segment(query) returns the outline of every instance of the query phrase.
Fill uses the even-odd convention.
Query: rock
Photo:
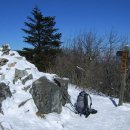
[[[31,99],[28,99],[22,102],[17,106],[20,107],[24,105],[30,100],[33,98],[29,98]]]
[[[10,48],[8,44],[6,44],[2,46],[2,50],[3,54],[1,55],[9,55]]]
[[[33,79],[33,78],[32,74],[30,74],[23,79],[22,80],[22,84],[25,85],[25,83],[29,80]]]
[[[5,65],[8,61],[8,60],[4,58],[0,58],[0,66],[1,66]]]
[[[31,70],[31,68],[25,68],[25,70]]]
[[[28,75],[27,71],[25,70],[23,70],[15,69],[15,74],[13,82],[14,84],[19,78],[21,81],[21,78]]]
[[[5,74],[0,74],[0,81],[1,81],[5,79]]]
[[[16,59],[21,60],[24,58],[20,56],[21,57],[15,57]]]
[[[16,53],[11,53],[10,56],[14,56],[15,54]]]
[[[63,96],[62,100],[62,104],[63,106],[70,101],[70,97],[68,93],[68,87],[69,79],[68,78],[64,78],[56,77],[55,76],[54,81],[61,89]]]
[[[9,62],[8,67],[14,67],[15,66],[17,62],[12,62],[14,63],[10,63]]]
[[[67,78],[62,78],[56,77],[55,79],[54,77],[55,84],[56,82],[58,86],[63,88],[62,89],[64,95],[62,99],[62,102],[63,106],[67,103],[69,102],[70,98],[69,94],[68,93],[68,87],[69,79]]]
[[[40,78],[34,82],[33,81],[32,87],[30,91],[30,92],[32,95],[34,101],[38,109],[38,112],[45,114],[47,114],[53,112],[61,113],[62,109],[62,105],[65,105],[66,101],[67,103],[67,98],[64,98],[64,95],[65,93],[67,97],[68,95],[67,89],[68,87],[68,81],[60,78],[58,78],[58,81],[57,79],[53,82],[50,81],[45,77],[44,76]],[[57,81],[57,83],[55,82]]]
[[[31,85],[28,86],[23,88],[23,89],[25,92],[29,90],[31,87]]]
[[[11,97],[12,96],[11,92],[9,88],[9,86],[8,86],[4,83],[0,83],[0,113],[2,113],[1,107],[2,105],[2,101],[6,99],[7,97]]]

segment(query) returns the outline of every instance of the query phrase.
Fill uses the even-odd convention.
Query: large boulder
[[[6,99],[7,97],[11,97],[12,95],[8,85],[7,85],[4,83],[0,83],[0,113],[2,113],[1,107],[2,105],[2,101]]]
[[[32,95],[34,101],[37,107],[39,112],[45,114],[47,114],[53,112],[61,113],[62,110],[62,106],[67,102],[69,98],[67,90],[68,88],[68,79],[54,78],[54,81],[49,81],[47,78],[43,76],[44,77],[42,77],[37,80],[32,84],[32,88],[30,92]]]

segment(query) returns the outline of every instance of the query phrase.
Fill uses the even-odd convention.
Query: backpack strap
[[[88,109],[88,94],[86,94],[88,93],[84,94],[84,107],[83,111],[87,111],[85,110]]]
[[[86,93],[84,96],[84,105],[83,114],[85,115],[86,119],[91,113],[92,99],[90,95]],[[90,107],[88,104],[88,96],[90,100]]]
[[[88,108],[92,109],[91,108],[92,104],[92,99],[90,95],[86,93],[84,96],[84,101],[85,109]],[[88,104],[88,96],[90,100],[90,107]]]
[[[92,103],[92,99],[90,95],[88,93],[88,95],[90,99],[90,108],[91,110]]]

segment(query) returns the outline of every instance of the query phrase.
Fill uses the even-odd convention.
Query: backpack
[[[78,96],[77,98],[77,102],[75,104],[75,109],[77,114],[80,114],[80,117],[83,113],[85,116],[86,117],[87,117],[91,114],[93,114],[97,113],[97,111],[93,109],[91,109],[92,104],[92,100],[91,96],[84,91],[81,91]],[[89,98],[89,100],[88,101],[88,96]],[[89,101],[90,100],[90,103],[89,105]]]

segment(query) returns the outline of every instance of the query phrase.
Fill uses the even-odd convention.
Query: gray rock
[[[8,62],[8,60],[4,58],[0,58],[0,67],[4,65]]]
[[[25,70],[23,70],[15,69],[15,74],[13,82],[14,84],[19,78],[21,81],[21,78],[28,75],[27,71]]]
[[[23,89],[25,92],[29,90],[31,87],[31,85],[24,87]]]
[[[22,80],[22,84],[25,85],[25,83],[29,80],[33,79],[33,78],[32,74],[30,74],[23,79]]]
[[[61,113],[62,109],[62,105],[66,105],[64,104],[66,103],[68,98],[64,98],[64,95],[65,93],[67,97],[68,95],[67,89],[68,87],[68,81],[58,78],[58,80],[56,80],[53,82],[50,81],[45,77],[44,76],[35,81],[32,85],[32,90],[31,88],[30,92],[32,95],[34,101],[37,107],[39,112],[45,114],[47,114],[53,112]]]
[[[18,63],[16,62],[12,62],[14,63],[10,63],[9,62],[8,67],[13,67]]]
[[[70,98],[70,97],[68,93],[68,87],[69,79],[65,78],[61,78],[58,77],[54,78],[55,83],[60,87],[63,89],[61,89],[63,94],[62,102],[63,106],[67,103],[69,102]]]
[[[25,70],[31,70],[31,68],[25,68]]]
[[[9,53],[10,49],[8,44],[6,44],[2,46],[2,50],[3,54],[1,55],[9,55]]]
[[[22,102],[17,106],[19,107],[24,106],[28,101],[32,99],[31,97],[30,99],[28,99]]]
[[[16,53],[11,53],[10,56],[14,56],[15,54]]]
[[[11,97],[12,96],[11,92],[9,88],[9,86],[8,86],[4,83],[0,83],[0,113],[2,113],[1,107],[2,103],[2,101],[6,99],[7,97]]]

